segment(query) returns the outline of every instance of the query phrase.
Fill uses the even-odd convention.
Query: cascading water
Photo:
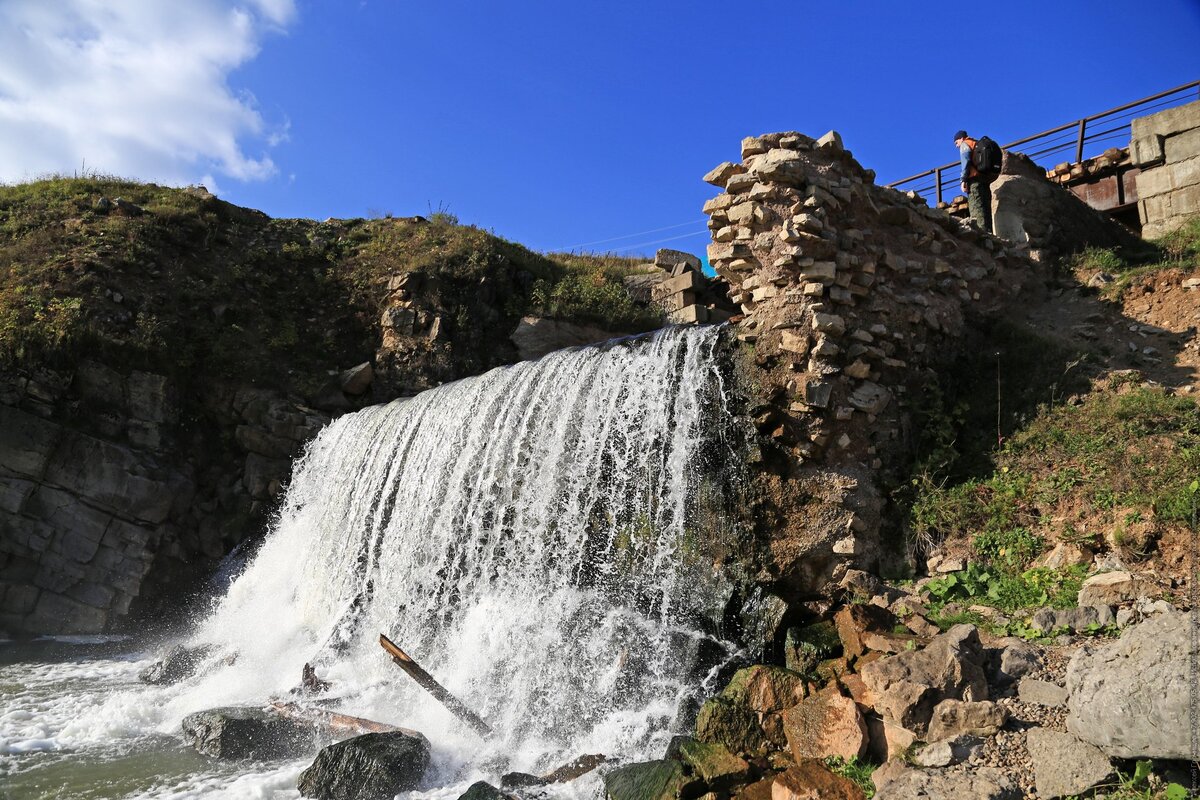
[[[108,715],[153,703],[151,716],[165,733],[188,712],[232,703],[260,705],[295,688],[305,662],[333,684],[334,709],[423,731],[434,746],[434,768],[426,778],[426,791],[449,796],[480,776],[494,780],[500,770],[542,771],[586,752],[633,759],[659,757],[708,669],[737,650],[714,634],[729,588],[714,567],[712,539],[737,537],[723,513],[735,489],[729,466],[738,463],[714,328],[666,329],[646,339],[564,351],[343,417],[324,430],[298,464],[278,518],[262,547],[194,635],[192,644],[213,645],[216,654],[204,673],[182,685],[109,702]],[[494,728],[495,735],[484,742],[392,664],[376,641],[380,632],[394,639]]]

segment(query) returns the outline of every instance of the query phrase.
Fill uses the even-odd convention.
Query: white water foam
[[[80,688],[62,715],[8,738],[25,721],[0,719],[0,740],[13,746],[82,748],[122,739],[177,733],[186,713],[224,705],[261,705],[272,698],[287,698],[308,662],[331,684],[341,712],[422,730],[433,744],[433,764],[418,795],[451,800],[475,779],[495,780],[503,770],[544,771],[586,752],[627,759],[659,757],[675,727],[680,709],[696,691],[701,649],[732,656],[734,645],[716,639],[700,622],[720,612],[719,577],[703,544],[713,525],[712,503],[726,488],[708,466],[722,460],[720,432],[728,420],[714,328],[662,330],[647,340],[565,351],[339,418],[316,439],[296,468],[278,519],[265,543],[190,641],[217,651],[200,676],[171,688],[129,686],[139,661],[93,665],[123,688],[100,699]],[[300,763],[229,772],[219,769],[157,784],[143,797],[292,796]],[[376,642],[380,632],[389,635],[495,729],[484,741],[397,669]],[[563,791],[590,794],[600,785],[594,775]]]

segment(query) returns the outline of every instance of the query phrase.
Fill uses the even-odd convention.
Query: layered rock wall
[[[1001,310],[1028,284],[1039,284],[1039,267],[1018,251],[912,196],[874,185],[872,172],[861,167],[832,132],[818,140],[793,132],[745,138],[740,161],[721,164],[705,178],[725,191],[705,204],[714,238],[707,255],[744,313],[733,320],[745,353],[745,384],[755,396],[754,423],[768,442],[758,467],[762,497],[755,512],[765,552],[761,579],[787,597],[812,591],[849,563],[868,564],[878,558],[882,482],[894,479],[909,450],[909,398],[915,388],[938,378],[932,367],[957,352],[967,322]]]

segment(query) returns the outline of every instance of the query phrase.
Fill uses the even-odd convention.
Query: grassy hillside
[[[548,258],[440,213],[427,222],[410,219],[280,220],[215,199],[201,190],[184,190],[104,177],[50,179],[0,187],[0,364],[11,366],[64,363],[89,353],[158,372],[223,377],[264,384],[303,384],[370,357],[377,343],[379,315],[388,276],[418,269],[441,279],[444,301],[459,310],[449,322],[461,328],[480,324],[480,284],[490,278],[488,322],[509,331],[526,312],[556,315],[625,330],[655,327],[659,316],[632,302],[620,281],[634,266],[623,259]]]

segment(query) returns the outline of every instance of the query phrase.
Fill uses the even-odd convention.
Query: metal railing
[[[1083,162],[1086,145],[1121,141],[1128,142],[1132,119],[1200,98],[1200,80],[1198,80],[1055,128],[1002,145],[1004,151],[1024,146],[1024,154],[1035,160],[1060,153],[1069,154],[1073,148],[1074,163]],[[943,202],[943,189],[947,186],[957,186],[960,181],[960,162],[957,160],[888,184],[890,188],[913,191],[938,203]]]

